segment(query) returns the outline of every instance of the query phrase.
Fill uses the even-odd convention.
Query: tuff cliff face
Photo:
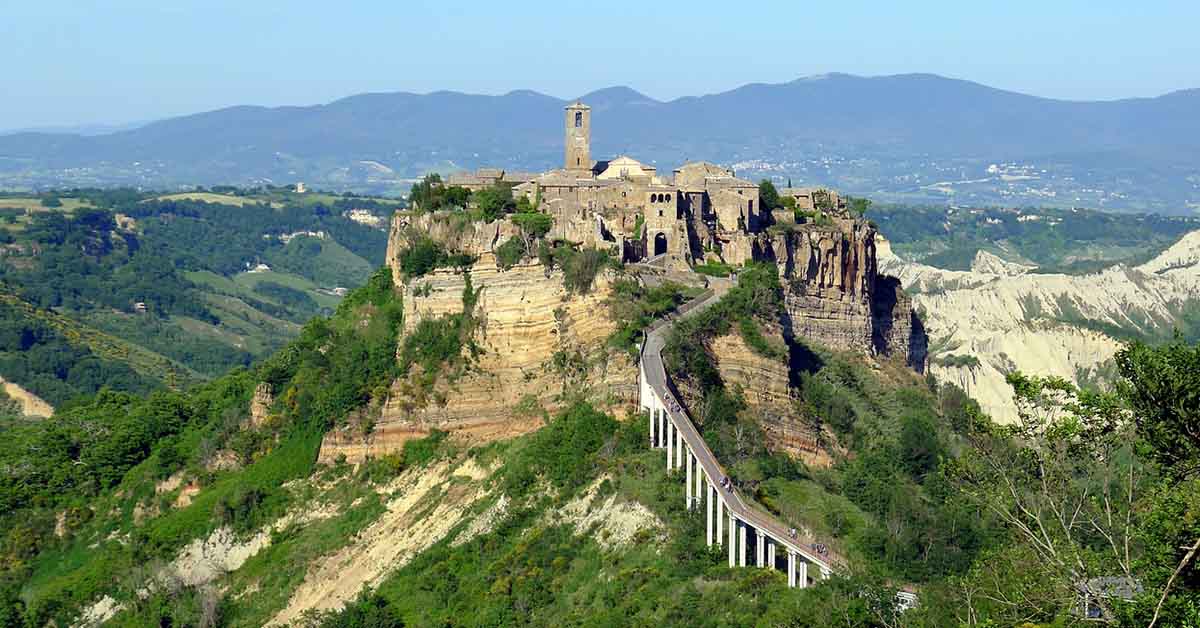
[[[899,358],[919,372],[925,371],[927,337],[909,298],[902,290],[899,280],[878,274],[875,245],[876,229],[864,219],[834,219],[831,226],[801,225],[791,231],[770,236],[769,242],[761,244],[761,254],[777,264],[784,287],[786,316],[785,331],[798,338],[809,338],[832,348]]]
[[[753,351],[737,331],[713,339],[711,346],[712,354],[717,357],[717,367],[722,379],[728,386],[741,389],[743,397],[765,432],[767,447],[800,459],[810,466],[825,467],[833,461],[820,443],[819,431],[799,410],[796,404],[795,392],[790,383],[789,365],[786,360],[768,358]],[[784,346],[782,327],[778,325],[764,324],[761,331],[769,343]]]
[[[406,332],[410,332],[423,320],[464,313],[463,295],[469,281],[476,300],[469,314],[474,321],[472,338],[479,351],[464,371],[441,373],[431,388],[421,385],[417,376],[392,382],[386,401],[326,436],[319,458],[331,461],[343,454],[350,463],[396,450],[408,439],[424,437],[436,428],[477,442],[504,438],[535,430],[543,424],[543,410],[552,413],[568,399],[582,394],[599,407],[619,413],[637,398],[637,368],[628,355],[610,350],[605,342],[615,329],[605,304],[614,277],[605,271],[596,277],[591,293],[580,295],[566,291],[560,270],[549,271],[533,260],[502,271],[490,251],[508,238],[503,225],[465,222],[457,225],[421,217],[411,221],[399,215],[394,222],[387,256],[398,287],[403,290]],[[400,239],[407,228],[417,228],[446,245],[479,258],[466,274],[454,269],[439,269],[421,277],[405,280],[398,270],[398,257],[405,244]]]

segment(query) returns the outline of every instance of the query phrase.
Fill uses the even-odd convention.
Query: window
[[[581,165],[581,158],[577,157],[577,166]]]
[[[583,115],[581,111],[575,112],[574,123],[575,128],[581,128],[582,126]]]
[[[754,201],[749,199],[748,204],[748,208],[749,212],[753,212]]]

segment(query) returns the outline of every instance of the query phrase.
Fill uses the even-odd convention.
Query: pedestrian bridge
[[[651,447],[665,450],[668,472],[684,468],[686,506],[690,509],[700,508],[705,511],[707,545],[725,545],[728,551],[729,566],[747,566],[750,555],[755,567],[785,570],[790,587],[807,587],[819,580],[828,578],[835,569],[842,566],[841,560],[821,544],[801,541],[797,534],[771,515],[756,508],[742,499],[732,484],[724,485],[727,475],[691,421],[685,408],[678,402],[666,373],[661,354],[674,319],[692,315],[713,305],[725,291],[711,289],[683,306],[676,314],[648,329],[641,351],[639,381],[639,405],[650,414],[649,433]]]

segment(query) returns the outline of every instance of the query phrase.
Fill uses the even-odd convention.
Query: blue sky
[[[455,90],[494,94],[525,87],[565,98],[621,83],[660,99],[722,91],[749,82],[782,82],[806,75],[833,72],[867,75],[930,72],[1048,97],[1092,100],[1151,95],[1200,86],[1200,1],[1055,0],[992,2],[727,1],[487,2],[244,0],[3,0],[0,10],[0,129],[145,120],[241,104],[315,104],[362,92]]]

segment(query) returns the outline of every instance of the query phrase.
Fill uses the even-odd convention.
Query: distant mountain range
[[[581,97],[593,107],[593,155],[598,158],[626,152],[667,169],[686,160],[705,159],[733,165],[743,172],[835,185],[852,192],[904,199],[988,201],[1091,205],[1181,211],[1200,207],[1200,95],[1198,88],[1155,97],[1101,102],[1077,102],[1041,98],[923,73],[869,78],[831,73],[780,84],[751,84],[722,93],[661,102],[625,87],[606,88]],[[22,133],[0,136],[0,187],[133,184],[153,186],[298,180],[334,188],[398,192],[406,179],[431,171],[490,165],[533,170],[556,166],[561,156],[563,100],[530,91],[514,91],[498,97],[451,92],[364,94],[317,106],[273,108],[242,106],[153,122],[137,128],[101,135]]]

